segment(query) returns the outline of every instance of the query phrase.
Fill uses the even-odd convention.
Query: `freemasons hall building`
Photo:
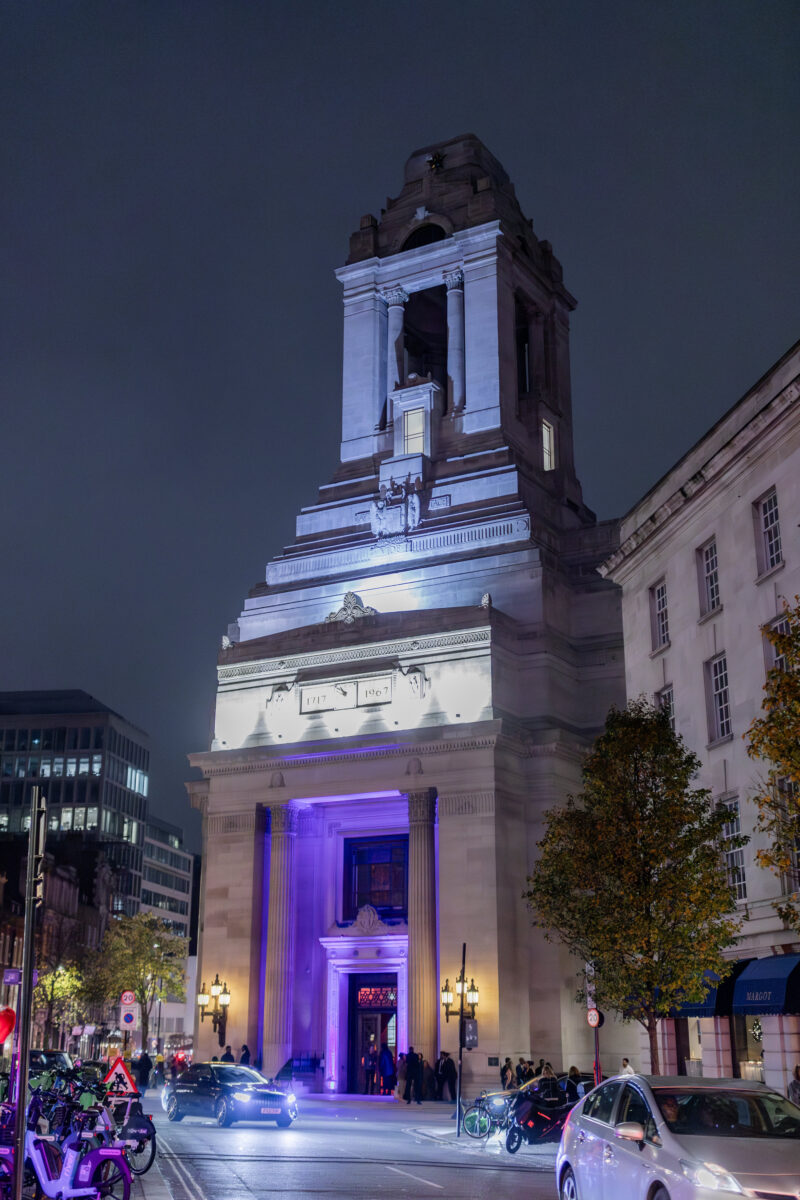
[[[546,810],[579,786],[581,755],[600,730],[611,702],[625,703],[619,590],[596,570],[616,549],[616,523],[599,523],[584,503],[573,463],[568,317],[575,305],[550,244],[537,238],[500,163],[470,134],[411,154],[401,190],[379,217],[363,216],[337,276],[343,288],[342,440],[339,468],[297,518],[294,542],[269,563],[222,642],[212,748],[189,759],[204,777],[188,787],[205,829],[199,981],[225,980],[230,991],[226,1042],[248,1045],[270,1075],[291,1058],[311,1089],[363,1091],[363,1061],[370,1047],[417,1048],[432,1064],[440,1049],[457,1051],[457,1025],[441,1003],[446,979],[452,992],[467,943],[466,981],[477,988],[478,1046],[464,1056],[467,1083],[495,1082],[504,1056],[543,1055],[558,1065],[590,1061],[590,1031],[574,997],[577,964],[533,929],[522,897]],[[208,1020],[199,1032],[199,1054],[220,1053]]]

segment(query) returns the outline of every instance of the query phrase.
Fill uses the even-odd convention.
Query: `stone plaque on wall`
[[[310,713],[341,710],[390,702],[392,698],[392,678],[391,673],[377,677],[351,682],[327,682],[302,686],[300,693],[300,713]]]

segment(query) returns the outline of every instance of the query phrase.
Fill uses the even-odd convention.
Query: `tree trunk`
[[[656,1075],[660,1075],[660,1061],[657,1034],[657,1019],[649,1016],[646,1026],[649,1042],[651,1065],[650,1073]]]
[[[149,1039],[149,1012],[146,1005],[140,1003],[142,1034],[142,1050],[147,1052]]]

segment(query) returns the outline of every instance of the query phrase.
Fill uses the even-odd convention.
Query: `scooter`
[[[528,1144],[540,1144],[560,1141],[566,1119],[574,1105],[574,1101],[561,1101],[554,1103],[538,1096],[536,1092],[521,1091],[511,1099],[509,1106],[509,1122],[506,1137],[506,1148],[509,1153],[515,1154],[524,1142]]]

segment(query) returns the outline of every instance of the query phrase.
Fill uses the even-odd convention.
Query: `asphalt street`
[[[155,1092],[150,1094],[145,1107],[154,1114],[158,1135],[157,1167],[142,1178],[136,1200],[248,1200],[252,1197],[280,1197],[284,1200],[334,1200],[399,1200],[411,1197],[444,1197],[471,1200],[520,1200],[553,1200],[556,1196],[553,1168],[555,1148],[523,1149],[512,1158],[498,1140],[485,1144],[463,1137],[456,1143],[450,1105],[429,1103],[416,1106],[376,1101],[299,1099],[299,1118],[289,1130],[253,1123],[240,1123],[222,1130],[212,1121],[189,1116],[179,1123],[168,1122]]]

